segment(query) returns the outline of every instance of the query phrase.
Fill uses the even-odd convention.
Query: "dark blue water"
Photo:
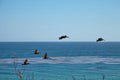
[[[119,57],[120,55],[120,42],[105,42],[101,43],[89,42],[0,42],[0,58],[11,58],[14,54],[18,57],[34,57],[34,54],[33,53],[35,49],[37,49],[40,51],[40,55],[41,57],[43,53],[46,52],[50,55],[48,56],[115,56]]]
[[[23,80],[120,80],[120,42],[74,42],[0,42],[0,79],[3,80],[17,80],[20,78],[15,73],[19,71],[15,71],[15,66],[16,63],[16,69],[21,71],[23,76],[22,75]],[[21,65],[26,58],[27,58],[30,64],[25,66]],[[43,56],[45,52],[47,52],[49,57],[47,60],[43,59]],[[35,49],[38,49],[40,52],[40,54],[35,55],[34,52]],[[14,60],[15,62],[15,64],[14,65]]]

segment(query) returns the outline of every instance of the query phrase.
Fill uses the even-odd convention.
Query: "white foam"
[[[42,63],[55,64],[61,64],[59,63],[66,64],[93,64],[97,63],[112,64],[120,64],[120,58],[112,57],[105,57],[91,56],[79,56],[77,57],[51,57],[47,59],[43,59],[42,57],[37,58],[39,57],[35,58],[28,58],[28,62],[31,64],[38,64]],[[14,63],[14,61],[17,63],[21,63],[22,64],[24,60],[25,59],[27,58],[14,58],[16,59],[10,58],[6,58],[8,59],[0,59],[0,63],[6,63],[4,64],[8,63],[11,64],[9,63]]]

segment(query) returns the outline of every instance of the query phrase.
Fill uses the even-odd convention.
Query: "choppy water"
[[[17,75],[16,74],[15,68],[18,70],[20,70],[24,76],[21,77],[25,80],[120,80],[120,42],[104,42],[100,43],[92,42],[0,42],[0,79],[3,80],[17,80],[19,79]],[[49,57],[48,59],[43,59],[43,55],[46,51],[47,52]],[[21,65],[26,58],[28,59],[29,65]],[[35,49],[38,49],[40,52],[40,54],[35,55],[34,52]]]

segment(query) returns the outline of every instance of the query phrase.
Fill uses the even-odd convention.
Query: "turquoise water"
[[[120,42],[104,42],[100,43],[92,42],[0,42],[0,80],[19,80],[20,72],[18,77],[17,75],[18,71],[21,72],[22,76],[21,80],[120,80]],[[43,59],[43,55],[46,51],[47,52],[49,57],[48,59]],[[29,63],[29,65],[22,65],[23,61],[27,58]],[[35,55],[34,52],[35,49],[38,49],[40,52],[40,54]],[[15,61],[15,65],[14,63]]]

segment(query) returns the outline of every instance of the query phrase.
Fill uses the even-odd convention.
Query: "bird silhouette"
[[[95,41],[98,42],[105,40],[102,38],[99,38]]]
[[[66,35],[62,36],[60,36],[59,39],[60,40],[67,38],[70,38]]]

